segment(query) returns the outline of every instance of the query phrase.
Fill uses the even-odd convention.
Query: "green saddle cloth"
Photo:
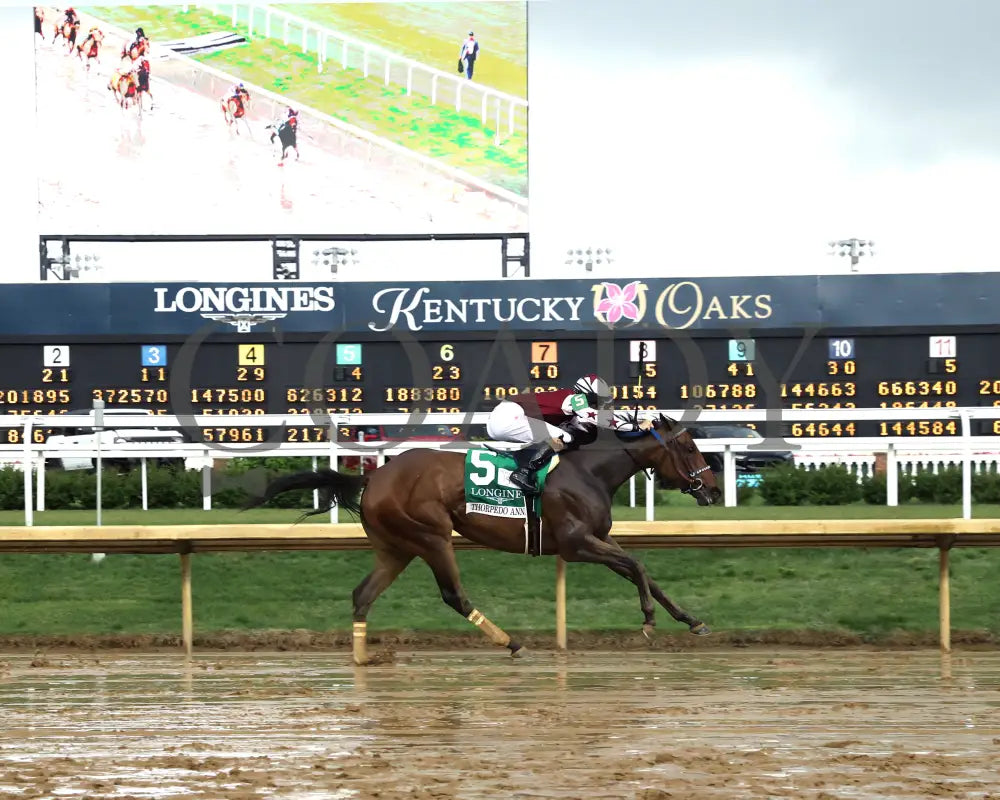
[[[493,516],[522,518],[526,517],[525,496],[521,489],[510,482],[511,473],[517,469],[517,462],[512,455],[481,449],[468,450],[465,462],[465,487],[466,513],[479,513]],[[558,463],[558,456],[554,456],[547,465],[536,473],[539,491],[535,499],[535,513],[541,517],[541,497],[548,475]]]

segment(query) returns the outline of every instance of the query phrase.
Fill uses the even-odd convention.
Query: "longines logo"
[[[769,319],[773,312],[771,294],[706,295],[698,283],[689,280],[669,284],[647,302],[648,285],[640,281],[634,281],[622,286],[609,282],[592,285],[595,318],[612,328],[625,319],[629,328],[644,321],[650,303],[656,322],[663,328],[685,329],[700,321],[721,320],[731,321]]]
[[[234,326],[240,333],[249,332],[257,324],[283,318],[290,313],[307,311],[318,312],[329,312],[335,308],[334,288],[330,286],[310,287],[306,286],[274,287],[197,287],[185,286],[170,293],[170,288],[153,288],[156,299],[154,311],[158,313],[199,313],[202,318],[224,322]]]

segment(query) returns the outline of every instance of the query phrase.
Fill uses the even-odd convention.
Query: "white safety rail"
[[[493,120],[498,134],[505,129],[508,135],[527,129],[528,103],[524,98],[502,92],[458,75],[423,63],[296,15],[267,5],[249,4],[201,4],[213,13],[229,15],[233,28],[245,23],[250,37],[255,35],[282,40],[285,45],[298,45],[304,53],[316,52],[320,72],[331,62],[343,69],[357,69],[367,78],[377,79],[384,84],[404,87],[407,95],[418,93],[428,98],[432,104],[453,106],[457,112],[477,113],[484,125]],[[457,62],[458,48],[456,44],[455,54]]]
[[[889,409],[803,409],[716,411],[666,409],[663,413],[683,421],[747,423],[841,421],[957,421],[960,434],[953,436],[903,436],[883,437],[748,439],[699,439],[698,446],[704,452],[722,452],[726,506],[737,505],[735,453],[751,451],[796,450],[833,464],[845,450],[853,454],[886,454],[887,506],[898,506],[898,479],[901,461],[909,452],[962,466],[963,519],[972,518],[972,477],[977,454],[995,453],[1000,445],[997,436],[972,436],[972,420],[1000,420],[1000,407],[973,407],[969,408]],[[337,442],[335,434],[327,442],[283,443],[239,442],[164,444],[121,443],[99,454],[102,459],[123,458],[140,459],[145,474],[145,460],[163,458],[200,459],[203,477],[203,508],[211,509],[211,467],[215,460],[241,457],[296,456],[312,457],[314,465],[324,461],[335,468],[341,456],[376,456],[379,462],[413,448],[436,448],[459,451],[482,445],[476,442]],[[116,416],[113,409],[104,412],[104,428],[269,428],[315,426],[337,428],[347,426],[408,425],[484,425],[489,414],[429,414],[418,417],[397,413],[378,413],[330,417],[323,420],[295,415]],[[32,525],[36,499],[44,493],[45,460],[65,454],[98,457],[94,446],[52,446],[36,441],[35,429],[78,428],[93,426],[92,416],[60,415],[0,417],[0,462],[17,462],[24,471],[25,525]],[[654,521],[654,481],[646,478],[646,520]],[[5,443],[19,437],[21,444]],[[338,521],[331,511],[331,521]]]

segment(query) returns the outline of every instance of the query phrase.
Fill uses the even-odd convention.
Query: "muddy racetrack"
[[[647,798],[1000,798],[997,758],[1000,754],[1000,653],[993,651],[944,656],[932,651],[699,650],[681,652],[537,652],[520,662],[493,650],[395,652],[381,667],[353,668],[342,653],[206,653],[189,664],[178,654],[68,651],[0,656],[0,797],[171,798]]]

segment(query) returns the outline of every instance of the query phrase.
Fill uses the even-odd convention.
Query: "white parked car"
[[[113,427],[115,416],[154,416],[152,411],[145,409],[115,409],[104,410],[105,429],[99,433],[90,426],[60,429],[61,433],[50,435],[46,441],[49,446],[70,445],[80,446],[85,445],[96,447],[99,435],[102,451],[112,451],[117,444],[147,442],[169,445],[185,442],[182,433],[176,429],[124,427],[117,429]],[[95,467],[95,457],[90,455],[65,454],[47,459],[47,466],[71,470],[89,469]],[[138,458],[102,458],[105,465],[116,467],[127,467],[138,463]],[[94,409],[81,409],[67,412],[75,416],[84,414],[94,420]],[[158,463],[172,461],[167,458],[157,458]]]

